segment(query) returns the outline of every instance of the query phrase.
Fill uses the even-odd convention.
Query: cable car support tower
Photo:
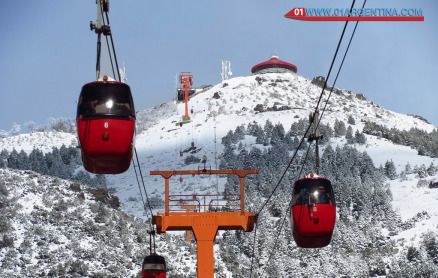
[[[179,76],[180,88],[180,90],[182,90],[184,99],[185,109],[184,114],[182,118],[182,121],[176,124],[182,126],[183,124],[190,123],[191,119],[190,119],[188,107],[189,95],[191,89],[193,84],[193,75],[189,72],[181,72]]]
[[[174,170],[150,171],[150,175],[158,175],[163,177],[165,182],[165,211],[153,216],[152,223],[156,225],[157,233],[164,233],[168,231],[183,231],[192,230],[197,244],[197,278],[214,278],[214,254],[213,250],[214,242],[218,230],[240,230],[246,232],[251,232],[257,220],[256,215],[245,210],[244,204],[245,188],[244,180],[247,175],[260,173],[258,169],[233,170],[213,170],[204,168],[196,170]],[[181,176],[188,175],[194,176],[203,175],[235,175],[239,177],[240,185],[240,193],[226,196],[210,194],[170,195],[169,181],[172,176]],[[191,203],[198,208],[193,211],[189,211],[181,207],[181,203],[187,205]]]

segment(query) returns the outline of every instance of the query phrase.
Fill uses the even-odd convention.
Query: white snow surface
[[[245,125],[254,121],[262,125],[268,120],[275,124],[280,122],[287,131],[291,124],[302,118],[307,118],[309,113],[313,110],[322,89],[301,76],[289,73],[271,73],[229,79],[190,99],[189,109],[193,109],[190,124],[178,125],[184,112],[184,103],[169,102],[138,113],[137,121],[139,133],[136,137],[136,144],[148,193],[154,197],[162,198],[164,191],[164,181],[160,176],[154,177],[148,174],[150,170],[197,169],[201,165],[194,164],[187,166],[183,164],[187,154],[180,158],[179,152],[189,147],[192,141],[201,151],[196,156],[200,158],[205,154],[208,158],[207,166],[214,168],[219,159],[215,159],[215,147],[218,158],[222,151],[221,138],[239,125]],[[352,126],[354,130],[362,130],[365,121],[372,121],[390,128],[394,127],[403,130],[415,128],[431,131],[436,127],[415,117],[386,110],[360,96],[345,90],[332,94],[322,122],[333,126],[336,119],[346,122],[350,114],[355,120],[356,124]],[[366,146],[357,146],[360,150],[365,151],[371,156],[376,166],[383,164],[392,158],[400,171],[409,160],[412,166],[431,163],[432,158],[418,156],[415,150],[404,146],[396,145],[384,139],[367,136],[368,142]],[[123,202],[124,209],[138,216],[143,215],[133,167],[121,175],[107,176],[110,185]],[[216,179],[211,177],[184,177],[182,183],[178,182],[179,177],[173,177],[171,181],[171,194],[190,193],[196,189],[202,193],[216,193]],[[258,112],[253,109],[259,104],[265,110],[287,106],[287,110]],[[223,189],[225,178],[221,177],[219,181],[219,192]],[[253,146],[254,141],[246,140],[247,147]],[[326,90],[322,104],[328,95]]]
[[[438,175],[426,178],[422,185],[419,181],[420,179],[412,174],[407,176],[407,180],[401,180],[397,179],[390,182],[390,188],[393,195],[393,206],[400,214],[402,221],[408,221],[417,215],[417,214],[426,212],[427,215],[416,222],[412,228],[401,232],[397,235],[393,238],[397,240],[400,239],[410,246],[419,246],[421,239],[421,235],[430,231],[438,232],[438,211],[437,207],[438,201],[438,189],[429,188],[427,185],[430,181],[438,181]]]
[[[0,150],[5,149],[10,153],[14,148],[19,152],[22,150],[27,153],[30,153],[34,149],[38,149],[45,153],[52,151],[53,147],[60,148],[63,144],[67,147],[72,146],[78,146],[76,134],[62,132],[52,131],[47,131],[45,132],[35,132],[31,133],[23,134],[2,138],[0,138]]]
[[[313,110],[322,89],[299,75],[287,73],[275,73],[233,78],[216,85],[206,91],[191,98],[188,108],[194,111],[190,114],[191,122],[180,127],[177,123],[181,120],[184,109],[184,103],[169,102],[138,113],[136,144],[145,183],[149,198],[163,199],[164,189],[164,180],[158,176],[149,176],[149,170],[198,169],[199,164],[185,165],[184,160],[188,154],[180,157],[179,152],[189,147],[192,141],[201,151],[193,155],[200,158],[205,154],[208,158],[207,166],[214,169],[222,151],[221,138],[241,124],[245,125],[254,121],[262,125],[268,120],[275,124],[280,122],[287,131],[292,123],[308,116]],[[333,127],[335,120],[341,120],[346,123],[349,116],[354,117],[356,124],[351,128],[361,131],[366,120],[388,127],[403,130],[417,128],[430,132],[436,127],[416,117],[386,110],[361,96],[342,89],[341,93],[332,94],[323,119],[323,124],[329,124]],[[430,218],[417,222],[414,228],[400,233],[395,239],[417,242],[420,234],[430,229],[437,229],[438,219],[436,205],[438,198],[438,190],[416,187],[418,180],[412,176],[406,181],[393,180],[389,183],[393,194],[393,205],[400,213],[402,220],[407,220],[421,211],[428,211]],[[369,154],[377,167],[392,159],[399,173],[409,161],[411,166],[434,163],[438,165],[438,159],[417,155],[417,151],[408,147],[394,144],[388,140],[367,135],[367,144],[355,147]],[[76,135],[57,132],[45,132],[19,135],[0,139],[0,149],[12,150],[12,148],[29,152],[36,146],[46,152],[55,147],[77,145]],[[146,218],[141,202],[132,164],[128,171],[119,175],[107,175],[109,186],[122,201],[122,208],[133,215]],[[219,176],[218,181],[213,177],[184,177],[181,183],[178,176],[171,179],[170,187],[173,194],[188,194],[196,191],[201,194],[214,193],[224,190],[225,178]],[[245,144],[250,147],[256,143],[249,137]],[[163,204],[155,206],[154,211],[163,211]],[[342,145],[344,141],[335,139],[332,143]],[[255,106],[262,107],[264,112],[254,111]],[[326,91],[321,104],[324,104],[329,91]],[[284,111],[273,111],[283,107]]]

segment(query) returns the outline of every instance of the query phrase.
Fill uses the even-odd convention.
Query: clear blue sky
[[[317,75],[326,75],[343,23],[325,22],[300,22],[287,19],[282,16],[293,7],[350,7],[351,1],[298,1],[226,0],[216,1],[186,0],[182,1],[168,0],[153,1],[135,0],[110,0],[110,18],[119,60],[126,65],[128,80],[133,92],[137,110],[156,105],[174,98],[175,75],[181,71],[192,71],[195,77],[195,85],[214,84],[220,82],[220,61],[225,58],[231,60],[234,76],[249,75],[251,66],[275,54],[297,65],[299,74],[310,79]],[[95,0],[58,1],[54,0],[2,0],[0,6],[0,129],[9,129],[14,122],[24,123],[30,120],[43,125],[51,117],[75,118],[77,97],[83,84],[94,79],[96,37],[88,28],[89,20],[95,20],[96,12]],[[400,112],[422,115],[438,126],[438,93],[437,86],[438,42],[438,2],[431,0],[378,0],[368,0],[367,7],[423,8],[425,22],[361,22],[337,85],[339,87],[362,93],[383,107]],[[358,0],[356,6],[362,5],[362,0]]]

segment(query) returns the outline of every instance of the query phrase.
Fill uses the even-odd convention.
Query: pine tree
[[[346,139],[348,144],[352,144],[354,143],[353,136],[353,131],[350,125],[347,129],[345,136]]]
[[[426,167],[423,163],[419,168],[418,166],[415,172],[418,176],[420,178],[426,178],[428,175],[428,171],[427,173]]]
[[[45,156],[48,167],[48,174],[62,178],[66,179],[71,177],[71,174],[69,170],[63,162],[59,151],[57,148],[53,148],[51,153],[47,153]]]
[[[407,180],[407,176],[405,171],[402,171],[400,174],[400,180],[402,181],[406,181]]]
[[[355,121],[353,117],[351,116],[353,115],[349,115],[347,122],[349,125],[355,125]]]
[[[343,121],[340,121],[336,120],[334,126],[334,133],[335,137],[339,137],[347,135],[346,134],[346,127]]]
[[[412,168],[409,162],[407,162],[407,164],[405,166],[405,170],[406,174],[412,174]]]
[[[23,150],[22,149],[18,155],[18,159],[19,167],[18,169],[26,170],[30,169],[28,157],[25,151]]]
[[[397,176],[395,165],[393,161],[391,160],[385,162],[384,171],[386,176],[392,180],[396,178]]]
[[[232,137],[232,142],[235,144],[237,144],[239,141],[244,139],[246,131],[244,126],[242,125],[238,126],[237,126]]]
[[[85,184],[89,184],[89,185],[93,183],[92,179],[89,173],[86,172],[82,170],[81,170],[76,173],[76,175],[72,178],[75,180],[80,182],[81,183]]]
[[[6,168],[7,166],[7,160],[9,156],[9,153],[5,149],[0,152],[0,168]]]
[[[360,144],[364,144],[366,143],[366,139],[365,135],[357,130],[356,129],[355,135],[354,142]]]
[[[223,152],[220,164],[220,169],[231,169],[235,168],[234,166],[237,159],[236,160],[237,157],[234,152],[234,148],[232,146],[224,144],[224,152]]]
[[[62,160],[65,165],[69,165],[70,163],[70,154],[68,149],[64,144],[60,147],[59,152]]]
[[[427,169],[427,171],[426,169],[428,175],[431,176],[432,176],[438,173],[438,167],[434,165],[434,164],[432,161],[431,163]]]
[[[232,140],[233,136],[233,131],[231,130],[229,131],[228,131],[227,135],[222,138],[221,141],[224,146],[230,146],[232,144],[233,138]]]
[[[48,169],[47,162],[43,153],[38,149],[33,149],[29,156],[29,165],[30,169],[36,172],[43,174],[48,174]]]
[[[264,128],[265,138],[267,138],[267,139],[271,138],[273,129],[274,129],[274,126],[270,120],[266,120]]]
[[[292,124],[289,133],[293,136],[303,136],[309,123],[308,119],[300,119],[299,121]]]
[[[334,133],[334,131],[330,126],[330,125],[321,124],[320,127],[320,134],[322,135],[322,139],[319,141],[321,144],[325,144],[329,142],[329,140],[333,137]]]
[[[14,169],[19,169],[19,155],[15,148],[14,147],[11,153],[10,153],[8,158],[7,160],[7,164],[9,168]]]
[[[279,144],[283,143],[283,142],[285,138],[285,131],[282,124],[277,123],[272,130],[271,141],[271,145]]]
[[[422,244],[425,248],[428,256],[433,262],[433,263],[438,265],[438,242],[436,238],[436,235],[432,232],[428,232],[430,233],[426,233],[423,237],[423,241]]]
[[[254,122],[248,124],[247,131],[249,136],[250,135],[255,137],[259,137],[263,132],[263,130],[258,123],[254,121]]]

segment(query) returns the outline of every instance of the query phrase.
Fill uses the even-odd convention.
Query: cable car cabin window
[[[305,179],[298,180],[295,184],[293,192],[293,205],[316,204],[335,204],[334,194],[332,188],[330,181],[323,179],[309,179],[305,178]]]
[[[131,94],[129,86],[123,83],[115,82],[110,82],[106,83],[100,82],[92,82],[83,86],[79,99],[77,115],[84,118],[104,116],[129,117],[135,117],[135,112]]]
[[[151,263],[147,263],[143,265],[143,270],[150,270],[161,271],[165,271],[165,265],[163,264],[157,263],[155,264]]]

